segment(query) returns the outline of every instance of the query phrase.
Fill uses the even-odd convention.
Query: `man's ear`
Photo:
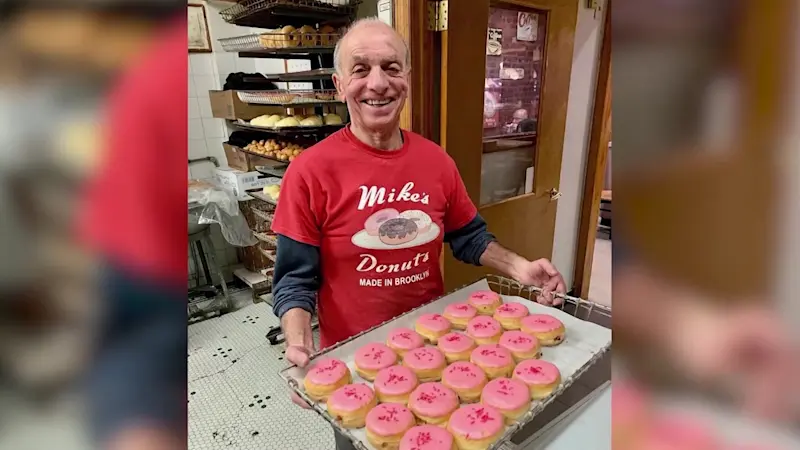
[[[332,76],[332,80],[336,88],[337,92],[338,99],[343,102],[345,102],[346,101],[344,93],[344,89],[341,77],[336,73],[335,72]]]

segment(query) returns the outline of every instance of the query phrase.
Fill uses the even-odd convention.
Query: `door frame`
[[[611,23],[610,19],[612,0],[608,0],[605,13],[594,101],[586,167],[579,225],[579,230],[573,276],[573,290],[579,298],[588,298],[592,270],[594,251],[597,234],[597,227],[600,205],[607,165],[612,121],[611,105],[612,101]]]

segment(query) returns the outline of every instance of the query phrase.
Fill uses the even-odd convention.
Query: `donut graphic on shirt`
[[[431,242],[439,236],[440,228],[434,223],[428,214],[420,210],[409,210],[401,212],[393,208],[387,208],[375,212],[368,217],[364,224],[364,229],[354,235],[351,242],[358,247],[368,249],[398,249],[414,247]]]

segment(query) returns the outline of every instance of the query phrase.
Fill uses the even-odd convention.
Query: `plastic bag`
[[[224,239],[233,246],[248,247],[258,243],[239,208],[238,201],[233,193],[204,181],[194,181],[189,183],[188,199],[190,207],[190,220],[196,220],[200,224],[219,224]]]

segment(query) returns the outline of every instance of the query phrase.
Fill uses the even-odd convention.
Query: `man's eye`
[[[367,72],[367,69],[363,67],[357,67],[353,69],[353,73],[356,74],[363,74]]]

